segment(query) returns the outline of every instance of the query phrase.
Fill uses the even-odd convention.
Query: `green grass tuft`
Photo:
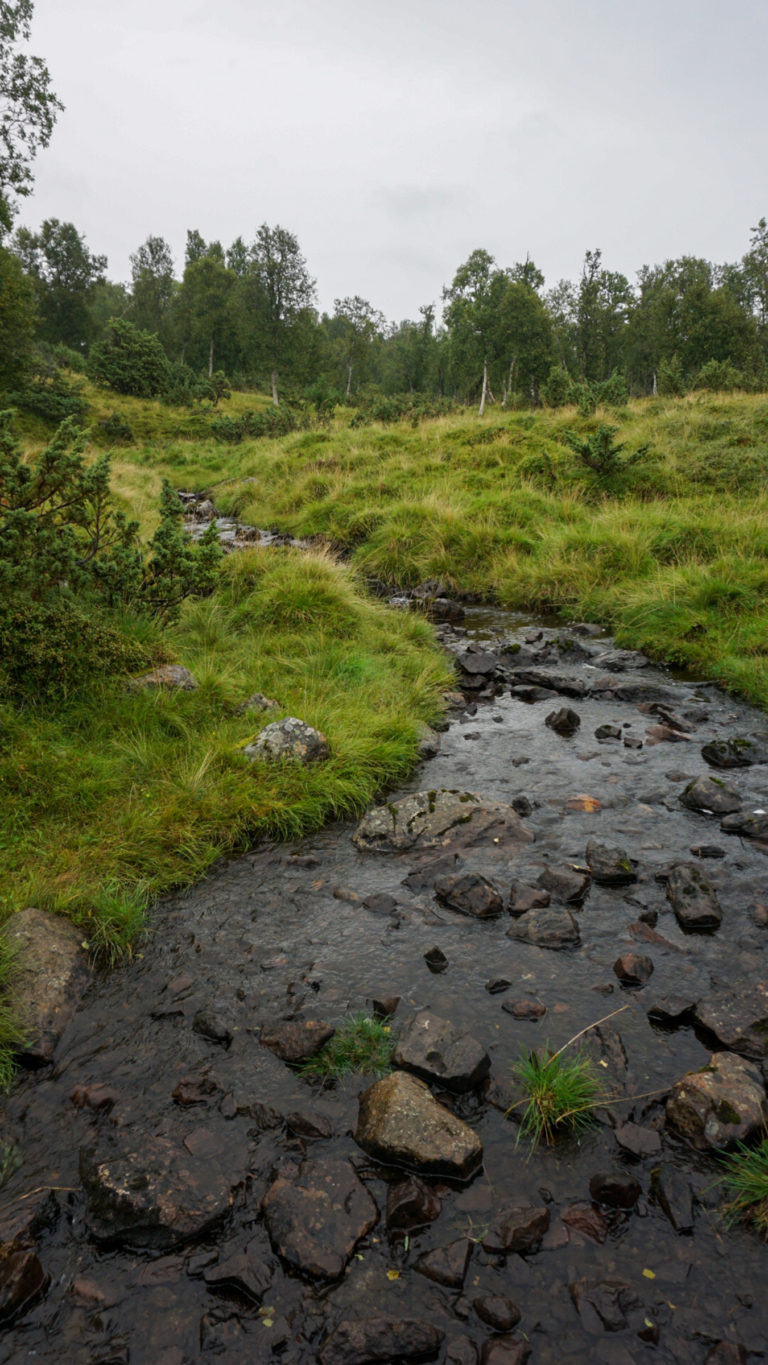
[[[737,1150],[724,1156],[726,1171],[723,1180],[730,1197],[725,1209],[727,1215],[751,1224],[768,1239],[768,1135],[755,1148],[739,1143]]]
[[[560,1136],[579,1131],[591,1123],[594,1109],[600,1098],[598,1081],[589,1057],[581,1053],[565,1058],[562,1051],[543,1058],[538,1052],[523,1053],[513,1065],[513,1076],[524,1092],[523,1109],[520,1124],[520,1136],[530,1138],[535,1146],[542,1140],[550,1144]]]
[[[311,1058],[300,1067],[301,1074],[307,1077],[316,1077],[328,1080],[342,1078],[353,1073],[382,1077],[391,1071],[395,1045],[388,1024],[372,1018],[361,1012],[346,1019],[334,1036],[315,1057]]]

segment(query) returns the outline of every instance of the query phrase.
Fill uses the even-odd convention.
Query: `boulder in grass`
[[[130,679],[128,685],[131,690],[158,689],[163,689],[189,691],[196,689],[199,685],[193,674],[186,668],[182,666],[169,664],[160,666],[142,675]]]
[[[330,754],[329,743],[323,734],[298,718],[287,717],[282,720],[268,724],[253,742],[243,748],[244,755],[252,760],[291,761],[303,764],[327,759]]]

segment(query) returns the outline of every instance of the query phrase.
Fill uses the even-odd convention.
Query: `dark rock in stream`
[[[768,981],[747,982],[737,990],[723,990],[712,992],[698,1001],[693,1012],[694,1021],[714,1037],[728,1051],[759,1059],[768,1055]]]
[[[527,914],[521,916],[507,932],[509,938],[536,946],[556,950],[575,947],[581,942],[577,923],[571,912],[564,908],[531,909]]]
[[[387,1230],[391,1233],[400,1231],[407,1233],[427,1226],[440,1216],[442,1205],[441,1198],[433,1188],[427,1185],[417,1177],[413,1176],[392,1183],[388,1186],[386,1213]]]
[[[35,1252],[31,1250],[22,1250],[5,1252],[0,1248],[0,1325],[8,1322],[25,1309],[46,1287],[48,1279]]]
[[[473,1299],[473,1306],[479,1318],[486,1324],[498,1332],[509,1332],[520,1320],[522,1316],[521,1311],[515,1303],[504,1295],[496,1294],[485,1294]]]
[[[318,1279],[335,1280],[341,1276],[357,1244],[378,1222],[378,1210],[372,1197],[355,1172],[350,1162],[337,1157],[323,1157],[305,1161],[294,1180],[279,1175],[265,1196],[262,1205],[265,1221],[273,1246],[282,1259],[299,1272]]]
[[[469,649],[464,654],[457,656],[457,662],[462,672],[473,678],[479,678],[483,679],[492,676],[500,665],[500,661],[494,653],[480,649]]]
[[[554,899],[565,905],[580,904],[589,890],[591,878],[588,871],[573,866],[547,867],[538,878],[538,885],[551,894]]]
[[[693,1194],[690,1181],[680,1169],[668,1162],[663,1162],[655,1169],[653,1187],[655,1195],[665,1214],[677,1233],[686,1234],[691,1233],[694,1227]]]
[[[716,1150],[732,1147],[756,1134],[768,1121],[768,1103],[761,1073],[754,1062],[727,1052],[713,1054],[706,1066],[698,1071],[689,1073],[676,1083],[666,1103],[667,1123],[696,1147]]]
[[[719,928],[722,921],[722,912],[715,892],[699,868],[695,864],[679,863],[671,869],[668,876],[666,893],[681,928],[689,932],[711,932]]]
[[[243,1181],[247,1168],[247,1153],[233,1145],[232,1137],[215,1125],[189,1130],[184,1140],[157,1133],[150,1138],[145,1134],[101,1135],[95,1144],[80,1149],[80,1177],[88,1199],[88,1228],[96,1240],[137,1249],[165,1250],[199,1238],[223,1220],[231,1209],[235,1188]]]
[[[545,908],[550,905],[550,893],[542,887],[535,887],[520,881],[512,882],[510,889],[508,907],[509,913],[515,916],[523,915],[532,909]]]
[[[586,1327],[594,1333],[615,1333],[623,1330],[642,1315],[642,1305],[635,1291],[626,1280],[608,1279],[598,1281],[583,1279],[570,1283],[569,1289],[575,1307]]]
[[[627,953],[619,957],[614,964],[613,968],[614,972],[622,984],[629,987],[643,987],[649,981],[654,969],[654,965],[651,959],[644,955],[633,953]]]
[[[589,1187],[591,1199],[610,1208],[628,1210],[635,1206],[642,1192],[640,1183],[631,1175],[619,1172],[597,1173],[591,1177]]]
[[[449,1022],[428,1011],[421,1011],[402,1027],[394,1055],[394,1065],[410,1071],[428,1081],[434,1081],[457,1094],[476,1088],[490,1072],[490,1059],[481,1044],[467,1032],[457,1029]]]
[[[610,886],[621,886],[637,881],[636,865],[629,857],[625,850],[599,843],[592,838],[586,845],[586,861],[593,881],[599,885]]]
[[[596,666],[602,667],[614,672],[624,672],[648,667],[649,661],[645,655],[637,651],[621,649],[611,649],[598,654],[594,661]]]
[[[733,788],[720,779],[709,776],[702,776],[688,783],[680,797],[681,804],[691,810],[719,815],[729,814],[741,809],[742,802],[740,796]]]
[[[326,1043],[334,1036],[335,1027],[325,1022],[307,1019],[297,1021],[266,1024],[262,1027],[259,1040],[261,1045],[285,1062],[294,1064],[308,1059],[316,1055]]]
[[[399,1319],[366,1315],[365,1319],[343,1320],[331,1334],[321,1348],[318,1357],[320,1365],[387,1365],[392,1361],[404,1362],[435,1357],[445,1337],[442,1329],[416,1319]]]
[[[585,698],[589,693],[590,689],[588,684],[581,679],[562,675],[548,670],[532,669],[515,669],[509,676],[514,686],[525,685],[531,687],[544,689],[575,698]]]
[[[545,719],[545,724],[557,733],[566,737],[575,734],[581,723],[580,716],[570,708],[564,707],[555,712],[549,713]]]
[[[751,813],[745,812],[726,815],[721,821],[720,827],[723,832],[729,834],[736,834],[760,844],[768,845],[768,814],[764,811],[755,811]]]
[[[481,1365],[524,1365],[529,1360],[532,1350],[531,1344],[527,1339],[511,1334],[505,1334],[492,1338],[484,1343],[481,1356]]]
[[[274,1268],[264,1260],[260,1241],[254,1238],[241,1250],[225,1256],[203,1271],[203,1279],[209,1288],[227,1291],[234,1290],[253,1302],[260,1303],[272,1284],[274,1277]]]
[[[702,756],[712,766],[720,769],[743,768],[758,764],[768,763],[768,745],[761,740],[735,737],[724,741],[712,741],[702,747]]]
[[[434,885],[435,895],[441,903],[461,913],[483,919],[496,917],[502,912],[503,906],[502,898],[492,883],[480,875],[473,873],[459,873],[438,878]]]
[[[504,1209],[495,1216],[489,1229],[482,1238],[483,1249],[493,1254],[509,1255],[513,1253],[528,1255],[537,1251],[550,1223],[550,1211],[545,1205],[516,1205]]]
[[[403,852],[412,849],[458,848],[473,847],[488,841],[502,842],[509,849],[532,842],[534,837],[511,806],[500,801],[489,801],[473,793],[442,789],[420,792],[384,806],[374,808],[361,821],[353,836],[353,843],[363,852]]]
[[[472,1252],[472,1242],[465,1237],[421,1255],[416,1262],[415,1269],[432,1281],[451,1289],[457,1290],[462,1289]]]
[[[476,1170],[482,1159],[482,1144],[472,1129],[437,1101],[425,1083],[401,1071],[395,1071],[363,1092],[359,1100],[359,1114],[355,1138],[359,1145],[370,1155],[388,1164],[403,1166],[427,1173],[440,1174],[465,1179]]]

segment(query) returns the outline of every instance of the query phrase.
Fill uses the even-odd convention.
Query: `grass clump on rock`
[[[731,1197],[726,1205],[726,1213],[732,1217],[750,1223],[768,1239],[768,1136],[765,1136],[757,1147],[750,1147],[739,1143],[737,1150],[724,1156],[726,1167],[724,1183]]]
[[[534,1145],[543,1140],[551,1145],[558,1137],[579,1131],[591,1123],[594,1109],[600,1098],[598,1080],[594,1073],[591,1059],[581,1052],[565,1058],[564,1049],[544,1057],[536,1051],[522,1054],[513,1065],[514,1078],[524,1092],[524,1097],[515,1108],[522,1108],[520,1136],[530,1138]]]
[[[391,1072],[395,1043],[388,1024],[360,1012],[349,1017],[319,1053],[301,1066],[302,1075],[329,1080],[341,1078],[356,1073],[380,1078]]]

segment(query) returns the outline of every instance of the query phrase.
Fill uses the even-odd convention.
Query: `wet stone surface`
[[[473,707],[471,744],[455,708],[437,754],[368,822],[369,838],[339,825],[295,846],[260,846],[157,908],[152,945],[131,966],[92,983],[54,1048],[54,1062],[19,1078],[2,1105],[2,1138],[10,1155],[0,1177],[0,1365],[213,1362],[333,1365],[430,1357],[441,1365],[503,1362],[685,1365],[761,1359],[768,1339],[767,1248],[757,1234],[721,1218],[712,1137],[732,1140],[737,1112],[760,1127],[768,1030],[766,902],[765,718],[709,686],[660,672],[594,633],[467,607],[463,635],[437,626],[448,649],[467,657],[456,681]],[[393,1036],[426,1011],[477,1042],[491,1072],[460,1091],[409,1076],[483,1153],[461,1181],[364,1150],[355,1140],[359,1098],[372,1078],[355,1076],[327,1088],[295,1071],[350,1011],[369,1009],[385,1001]],[[581,1040],[606,1088],[598,1122],[575,1140],[530,1152],[515,1121],[511,1064],[524,1050],[559,1046],[600,1019]],[[717,932],[683,932],[667,894],[670,872],[679,864],[702,868],[723,920]],[[489,919],[458,911],[434,894],[438,879],[467,876],[492,884],[503,904]],[[654,966],[644,989],[621,987],[613,964],[634,953]],[[675,1087],[697,1072],[706,1082],[669,1123],[666,1104]],[[581,724],[568,738],[547,727],[546,716],[575,701]],[[739,810],[723,813],[704,802],[722,780],[738,794]],[[553,952],[540,915],[555,912],[566,937]],[[693,782],[701,795],[686,805],[680,795]]]

